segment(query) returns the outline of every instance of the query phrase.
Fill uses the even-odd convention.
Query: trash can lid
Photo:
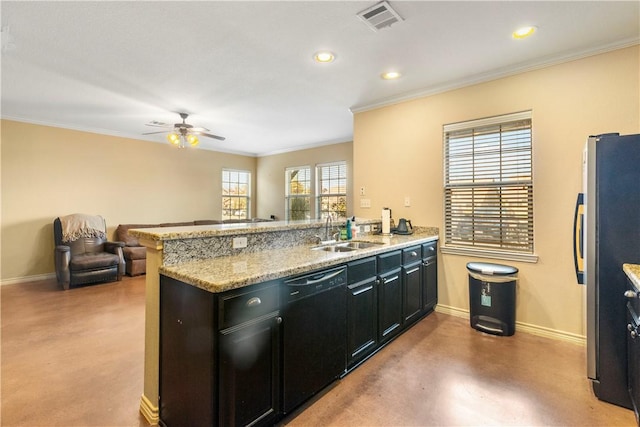
[[[478,262],[469,262],[467,265],[468,272],[472,272],[487,275],[505,276],[514,274],[518,272],[518,269],[512,266],[498,264]]]

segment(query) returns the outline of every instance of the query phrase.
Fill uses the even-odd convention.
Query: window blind
[[[460,247],[493,249],[532,253],[534,240],[533,227],[532,135],[530,112],[446,126],[444,130],[445,160],[445,244]]]

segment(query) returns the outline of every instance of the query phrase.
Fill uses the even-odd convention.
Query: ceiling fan
[[[167,130],[143,133],[143,135],[155,134],[169,132],[167,138],[170,143],[180,148],[185,148],[187,145],[194,146],[198,145],[199,141],[198,136],[202,136],[219,140],[224,141],[225,137],[220,136],[209,133],[209,129],[202,127],[194,127],[193,125],[185,123],[188,116],[188,113],[178,113],[182,119],[182,123],[168,124],[162,122],[154,121],[144,124],[148,126],[166,128]]]

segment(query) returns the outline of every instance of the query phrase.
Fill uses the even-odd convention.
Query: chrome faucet
[[[332,243],[338,240],[339,233],[332,234],[333,228],[332,218],[332,214],[328,212],[325,224],[325,229],[324,238],[317,235],[313,236],[318,239],[318,244],[327,244]]]
[[[331,232],[333,228],[332,223],[332,216],[330,212],[329,212],[327,216],[327,219],[325,225],[325,241],[329,241],[332,239]]]

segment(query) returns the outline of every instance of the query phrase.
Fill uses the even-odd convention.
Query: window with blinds
[[[311,169],[308,165],[304,167],[295,167],[287,168],[285,172],[286,187],[285,191],[286,209],[286,219],[291,220],[297,220],[310,219],[311,195]]]
[[[338,163],[323,164],[316,167],[317,193],[317,210],[319,218],[326,218],[329,214],[334,219],[346,219],[347,205],[346,201],[347,197],[347,173],[346,162],[336,162]]]
[[[534,249],[533,217],[532,136],[531,111],[444,126],[445,180],[445,244],[457,247],[490,250],[499,250],[532,254]]]

